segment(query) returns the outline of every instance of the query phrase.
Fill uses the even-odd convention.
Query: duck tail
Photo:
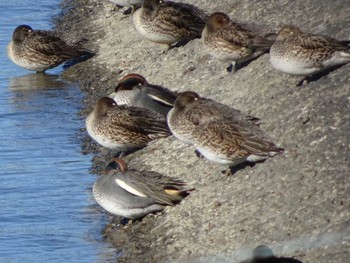
[[[64,69],[67,69],[77,64],[85,61],[93,57],[96,53],[90,51],[84,50],[80,50],[82,51],[79,51],[81,55],[79,57],[75,58],[72,59],[66,62],[63,66]]]
[[[269,51],[270,48],[274,42],[274,40],[269,39],[259,36],[257,36],[254,40],[253,47],[258,51]]]

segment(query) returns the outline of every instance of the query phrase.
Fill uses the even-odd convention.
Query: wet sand
[[[194,90],[199,94],[229,105],[262,119],[261,127],[271,138],[285,149],[285,153],[258,164],[239,170],[232,176],[222,175],[223,167],[196,157],[193,148],[176,140],[173,136],[153,142],[149,146],[126,157],[132,168],[153,170],[191,182],[196,190],[178,206],[166,208],[164,212],[148,216],[123,229],[119,226],[120,218],[112,218],[103,235],[124,253],[118,262],[236,262],[250,256],[251,249],[261,244],[268,244],[277,255],[290,256],[306,262],[346,262],[350,256],[349,236],[350,200],[349,188],[350,154],[349,146],[350,114],[350,65],[346,65],[318,80],[300,87],[295,86],[303,78],[291,76],[275,71],[269,63],[269,55],[265,54],[234,74],[226,72],[227,63],[216,61],[204,53],[200,40],[193,40],[184,46],[165,51],[164,47],[141,38],[132,26],[130,17],[112,4],[100,1],[68,0],[63,2],[64,14],[56,21],[57,29],[67,40],[87,39],[86,47],[98,51],[98,56],[65,70],[62,77],[78,81],[85,96],[85,109],[80,113],[85,116],[98,98],[112,92],[118,79],[131,72],[144,75],[149,82],[162,85],[176,91]],[[350,5],[347,0],[318,2],[314,1],[223,1],[193,0],[194,4],[210,12],[223,10],[238,21],[261,24],[276,32],[283,24],[293,23],[308,32],[320,33],[343,39],[349,38],[348,32]],[[91,142],[87,135],[83,133],[82,140],[83,152],[95,152],[92,171],[99,172],[111,158],[110,153]]]

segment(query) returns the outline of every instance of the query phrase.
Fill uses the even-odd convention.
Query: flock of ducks
[[[99,144],[106,148],[120,152],[119,158],[114,159],[100,178],[93,184],[93,194],[97,202],[110,213],[132,219],[143,217],[149,213],[162,210],[167,205],[171,206],[179,202],[193,190],[180,180],[166,177],[152,171],[137,171],[129,169],[121,158],[131,150],[139,149],[147,145],[150,141],[174,135],[179,140],[195,148],[199,156],[220,164],[233,167],[244,162],[258,162],[283,152],[283,149],[270,140],[259,127],[259,119],[243,113],[238,110],[203,97],[192,91],[178,93],[157,85],[151,84],[140,74],[129,74],[120,80],[113,93],[108,96],[99,99],[86,120],[86,128],[89,135]],[[232,70],[242,63],[269,51],[272,67],[287,74],[310,76],[329,68],[350,62],[350,41],[340,41],[326,36],[304,33],[294,26],[286,25],[276,34],[261,35],[245,25],[233,22],[226,14],[219,12],[210,14],[190,4],[159,0],[109,0],[117,5],[133,7],[132,19],[135,29],[146,39],[172,48],[196,38],[201,38],[203,45],[212,56],[220,60],[232,63]],[[8,46],[8,55],[13,62],[22,67],[39,72],[43,72],[68,60],[84,57],[89,58],[95,54],[83,48],[77,43],[70,45],[48,31],[34,30],[26,24],[16,27],[11,41]]]

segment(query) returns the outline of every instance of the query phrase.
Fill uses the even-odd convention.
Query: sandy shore
[[[63,73],[63,77],[77,81],[86,95],[84,102],[86,107],[82,112],[85,116],[99,97],[111,93],[118,79],[131,72],[143,74],[150,83],[159,84],[177,91],[193,90],[202,95],[227,104],[264,120],[261,127],[273,140],[286,149],[285,153],[251,167],[247,167],[228,177],[222,174],[223,168],[203,159],[198,159],[194,153],[194,149],[176,140],[173,136],[155,142],[126,158],[132,168],[153,170],[191,182],[197,189],[178,206],[168,208],[162,213],[148,216],[125,229],[118,227],[119,218],[114,218],[105,231],[106,238],[124,252],[119,262],[236,262],[250,256],[251,249],[261,244],[268,244],[277,255],[291,256],[306,262],[347,262],[350,257],[350,208],[349,176],[350,170],[350,65],[345,66],[316,81],[301,87],[295,85],[303,78],[286,75],[275,71],[269,63],[269,55],[265,54],[234,74],[227,73],[225,63],[215,61],[203,51],[200,40],[195,40],[182,47],[165,52],[163,47],[142,39],[132,27],[130,16],[126,15],[112,4],[99,1],[76,0],[71,1],[65,0],[63,4],[65,12],[56,22],[58,31],[67,39],[88,39],[86,46],[99,52],[94,58],[70,68]],[[342,39],[350,38],[348,27],[350,23],[350,4],[348,0],[330,1],[271,1],[267,0],[235,1],[225,0],[221,1],[195,0],[191,2],[210,12],[224,11],[237,20],[249,23],[262,24],[275,32],[284,24],[292,23],[309,32],[321,33]],[[96,153],[92,171],[101,171],[110,158],[109,153],[96,145],[86,136],[83,143],[83,151]]]

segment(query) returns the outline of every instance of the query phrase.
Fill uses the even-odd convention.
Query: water
[[[63,68],[49,70],[49,75],[36,74],[16,66],[6,57],[6,47],[14,28],[20,24],[27,24],[36,29],[51,29],[51,18],[59,12],[59,0],[41,0],[37,1],[21,0],[0,0],[0,7],[0,136],[0,262],[115,262],[115,251],[100,239],[102,227],[106,222],[91,195],[91,186],[96,177],[88,173],[91,156],[83,156],[77,136],[84,121],[77,116],[82,96],[77,86],[72,83],[62,81],[58,75]]]

